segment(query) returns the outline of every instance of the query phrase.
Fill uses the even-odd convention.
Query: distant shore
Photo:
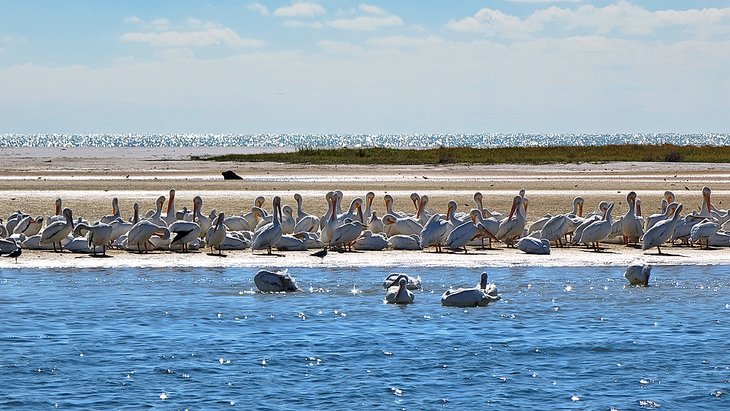
[[[203,196],[206,215],[212,208],[231,214],[247,213],[258,195],[266,196],[268,209],[273,195],[281,195],[283,204],[295,205],[292,195],[299,192],[304,198],[304,208],[311,213],[325,213],[324,195],[328,191],[338,189],[344,192],[346,202],[369,191],[376,193],[375,210],[384,212],[383,194],[394,195],[396,209],[410,212],[413,208],[409,198],[411,192],[430,196],[429,209],[443,213],[450,198],[456,200],[460,211],[468,211],[473,205],[473,192],[482,191],[487,208],[507,213],[513,196],[524,187],[530,200],[528,221],[533,222],[544,214],[569,211],[573,196],[583,196],[586,201],[586,212],[591,211],[603,200],[616,202],[614,217],[626,212],[625,196],[634,189],[642,200],[645,215],[657,213],[662,192],[672,189],[687,210],[695,210],[701,202],[700,189],[706,185],[713,189],[714,203],[720,208],[730,208],[730,164],[621,162],[600,164],[500,165],[380,166],[304,165],[261,162],[256,163],[193,161],[188,157],[221,152],[241,153],[240,148],[193,148],[180,151],[161,148],[100,149],[80,148],[67,149],[37,148],[0,149],[3,160],[0,170],[0,218],[6,218],[13,211],[20,209],[32,215],[48,216],[53,213],[53,202],[58,197],[79,216],[93,220],[110,213],[112,198],[118,196],[124,217],[131,215],[132,204],[137,201],[144,211],[153,207],[154,199],[174,188],[177,192],[177,208],[192,208],[192,196]],[[499,244],[496,249],[461,255],[393,251],[337,254],[323,264],[384,265],[392,266],[447,265],[474,267],[494,265],[563,265],[567,266],[624,264],[633,259],[643,259],[659,264],[730,264],[730,253],[727,249],[709,250],[681,247],[665,249],[674,256],[661,257],[616,245],[609,246],[609,252],[599,254],[577,249],[555,249],[549,256],[529,256]],[[51,252],[26,252],[17,266],[137,266],[189,264],[193,266],[294,265],[321,264],[307,253],[287,252],[285,258],[251,256],[250,251],[230,252],[229,258],[210,257],[202,253],[187,255],[157,252],[148,256],[116,251],[113,258],[94,258],[66,253],[56,256]],[[242,176],[244,180],[222,180],[221,171],[231,170]],[[17,267],[11,259],[0,258],[2,267]]]

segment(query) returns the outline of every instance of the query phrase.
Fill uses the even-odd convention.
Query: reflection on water
[[[2,320],[0,324],[0,374],[0,408],[141,408],[146,406],[211,408],[237,406],[247,408],[430,408],[482,409],[487,407],[545,409],[728,408],[730,384],[730,325],[730,280],[726,275],[727,267],[695,266],[687,267],[654,267],[651,288],[626,287],[620,267],[567,268],[515,267],[489,270],[504,299],[485,308],[445,308],[440,305],[440,294],[450,286],[474,286],[482,270],[431,268],[409,273],[422,276],[423,285],[411,306],[384,305],[382,279],[390,272],[386,269],[290,269],[303,291],[295,294],[262,294],[253,292],[253,269],[0,270]]]

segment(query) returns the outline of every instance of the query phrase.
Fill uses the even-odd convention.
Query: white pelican
[[[251,210],[247,213],[242,216],[247,222],[250,228],[254,230],[257,225],[258,221],[258,217],[256,213],[253,209],[253,207],[258,208],[263,216],[267,215],[266,211],[261,208],[265,202],[265,198],[262,196],[258,196],[254,201],[254,205]]]
[[[420,233],[421,245],[424,249],[433,246],[435,246],[437,252],[442,252],[441,247],[446,241],[449,234],[452,230],[453,226],[450,221],[444,220],[440,214],[433,214],[428,221]]]
[[[99,221],[102,223],[108,224],[117,219],[117,218],[121,218],[121,214],[119,206],[119,201],[117,197],[112,198],[112,214],[103,216],[101,218]]]
[[[609,203],[603,219],[592,223],[583,229],[579,242],[590,245],[592,243],[594,251],[600,251],[599,243],[607,238],[611,231],[612,221],[611,213],[615,204]]]
[[[65,221],[57,221],[49,224],[41,233],[41,244],[46,244],[50,243],[53,244],[54,252],[57,251],[56,244],[60,245],[58,251],[62,250],[61,240],[67,237],[72,231],[74,226],[73,221],[72,210],[68,208],[64,208],[62,215],[65,217]]]
[[[40,233],[35,235],[28,237],[24,240],[21,241],[22,248],[32,250],[53,250],[53,246],[50,244],[40,244],[41,237]]]
[[[398,234],[388,238],[388,242],[393,250],[421,250],[422,248],[420,245],[420,239],[417,234],[407,235],[402,234]]]
[[[297,215],[295,227],[293,232],[317,232],[320,227],[320,218],[314,215],[307,213],[303,211],[302,206],[303,201],[302,196],[298,193],[294,194],[294,198],[297,203]]]
[[[225,238],[223,242],[216,247],[220,250],[243,250],[247,249],[250,245],[251,240],[247,238],[242,234],[245,232],[226,232]]]
[[[393,198],[390,194],[386,194],[385,196],[384,194],[384,201],[386,209],[386,214],[391,214],[397,217],[405,217],[406,215],[405,213],[397,212],[393,210],[394,203],[394,199]]]
[[[199,224],[191,221],[177,220],[170,224],[169,229],[173,240],[170,243],[170,248],[174,249],[178,247],[184,252],[189,251],[189,244],[196,240],[200,237],[201,228]]]
[[[420,234],[424,227],[413,217],[398,217],[393,214],[386,214],[382,219],[384,226],[384,231],[388,237],[400,234],[405,235]]]
[[[393,286],[388,289],[385,296],[385,302],[395,304],[408,304],[413,303],[414,299],[414,294],[407,289],[407,285],[408,281],[406,277],[400,277],[399,281],[397,286]]]
[[[335,211],[335,203],[337,200],[335,195],[329,193],[326,197],[328,202],[328,206],[327,219],[322,221],[323,224],[320,238],[324,244],[329,244],[330,239],[333,235],[334,231],[340,224],[337,219]]]
[[[705,218],[700,222],[694,225],[691,230],[690,235],[690,239],[693,243],[697,242],[702,248],[702,241],[704,241],[706,248],[709,248],[709,238],[716,234],[720,227],[720,224],[716,220],[709,218]]]
[[[624,273],[624,277],[628,280],[631,285],[638,286],[649,286],[649,280],[652,267],[651,265],[640,262],[636,262],[629,265]]]
[[[508,217],[500,222],[499,229],[496,234],[497,239],[504,242],[509,246],[513,246],[514,240],[521,235],[522,235],[526,224],[526,208],[524,205],[525,198],[519,195],[514,197],[512,207]]]
[[[55,214],[47,219],[47,224],[49,225],[57,221],[58,221],[62,222],[66,220],[62,213],[62,202],[61,198],[56,198],[55,203]]]
[[[485,236],[496,240],[496,237],[481,223],[476,224],[470,220],[454,228],[448,235],[444,245],[448,248],[454,250],[458,250],[463,249],[466,254],[467,251],[466,244],[479,236]]]
[[[388,241],[383,233],[375,234],[370,230],[364,230],[359,237],[355,242],[353,246],[354,249],[359,250],[379,251],[385,249],[388,245]]]
[[[643,220],[640,216],[640,211],[637,212],[636,202],[637,198],[636,192],[632,191],[628,193],[626,198],[629,209],[627,211],[621,219],[621,225],[623,240],[624,244],[628,245],[630,243],[638,244],[640,238],[643,234]]]
[[[480,192],[476,192],[473,197],[475,204],[477,209],[479,209],[484,219],[493,218],[497,221],[503,217],[501,213],[490,210],[483,205],[483,194]]]
[[[166,214],[162,215],[161,217],[165,222],[167,226],[168,226],[177,220],[177,212],[175,208],[175,190],[170,188],[169,195],[168,204]]]
[[[375,211],[372,211],[370,217],[368,221],[368,229],[373,232],[372,233],[376,234],[383,233],[384,229],[384,225],[382,221],[377,215]]]
[[[660,221],[646,231],[642,237],[641,241],[643,242],[642,249],[645,250],[656,246],[660,255],[661,253],[660,246],[670,239],[673,233],[675,227],[679,221],[680,213],[683,207],[682,204],[672,203],[670,205],[675,205],[673,218]]]
[[[77,224],[73,232],[75,237],[86,235],[89,247],[95,256],[97,247],[102,247],[102,255],[106,255],[106,251],[107,245],[111,242],[111,238],[113,229],[111,225],[103,223],[97,223],[93,225],[89,225],[84,223]]]
[[[211,225],[211,220],[206,216],[202,214],[203,206],[203,201],[200,196],[196,196],[193,198],[194,212],[192,217],[192,221],[197,222],[201,229],[201,238],[206,234],[208,229]]]
[[[540,230],[540,238],[555,242],[558,247],[562,247],[563,245],[562,239],[569,233],[574,231],[577,226],[582,222],[582,216],[584,200],[582,197],[575,197],[573,201],[573,206],[571,212],[556,215],[548,219]]]
[[[677,203],[669,203],[666,207],[662,213],[654,214],[650,215],[645,221],[644,231],[646,231],[652,227],[658,222],[663,220],[670,219],[673,215],[677,206]],[[663,197],[663,201],[667,201],[664,199]]]
[[[254,283],[260,292],[294,292],[299,290],[293,277],[288,274],[287,270],[281,271],[277,271],[259,270],[254,277]]]
[[[28,237],[35,235],[39,233],[42,227],[44,218],[42,216],[38,216],[34,218],[29,215],[23,218],[17,223],[13,229],[13,234],[23,234]]]
[[[516,245],[518,249],[528,254],[542,254],[540,255],[550,254],[550,243],[548,239],[543,239],[527,236],[519,239]]]
[[[290,205],[286,205],[282,207],[282,213],[280,217],[281,218],[282,234],[291,234],[295,232],[295,228],[296,222],[292,214],[293,211]]]
[[[132,249],[136,248],[141,255],[142,251],[142,246],[144,246],[145,253],[149,251],[149,239],[154,235],[156,235],[163,239],[170,239],[170,232],[168,227],[155,224],[151,221],[147,220],[141,220],[133,226],[131,228],[127,234],[127,244],[126,242],[127,249]]]
[[[247,219],[242,216],[235,215],[233,216],[229,216],[225,218],[224,223],[228,230],[233,231],[251,231],[251,227],[250,227]]]
[[[368,218],[373,214],[370,214],[374,211],[372,209],[372,205],[374,201],[375,195],[371,190],[370,192],[366,193],[365,198],[365,202],[364,204],[365,208],[363,212],[363,215]]]
[[[320,229],[324,232],[325,225],[331,220],[333,211],[333,207],[332,202],[335,201],[335,191],[330,191],[325,194],[325,199],[327,203],[327,210],[325,214],[321,216],[320,221]],[[322,240],[326,243],[325,239]],[[336,220],[336,215],[335,218]]]
[[[470,214],[472,221],[476,224],[482,224],[486,228],[489,233],[496,233],[499,229],[499,222],[493,217],[484,218],[483,213],[476,209],[472,209]],[[482,235],[477,237],[479,240],[481,247],[484,248],[484,240],[485,236]],[[489,249],[492,245],[492,239],[495,237],[486,236],[489,240]]]
[[[225,218],[225,214],[226,213],[222,212],[217,215],[215,222],[215,225],[211,225],[206,232],[205,237],[206,242],[206,246],[210,248],[211,255],[213,252],[214,247],[218,248],[219,253],[217,254],[222,255],[222,250],[218,247],[225,241],[226,237],[226,228],[223,222]]]
[[[9,254],[13,252],[20,247],[23,246],[17,242],[19,241],[15,238],[9,238],[7,239],[0,239],[0,254]]]
[[[608,202],[604,201],[601,201],[598,206],[598,211],[596,211],[589,213],[581,224],[576,227],[573,233],[573,237],[571,241],[571,245],[577,245],[580,243],[580,239],[582,235],[583,230],[594,222],[602,220],[606,210],[608,207]]]
[[[281,239],[282,233],[280,218],[281,208],[280,201],[280,197],[275,196],[273,200],[273,217],[272,222],[258,229],[254,233],[251,245],[252,250],[258,250],[267,249],[269,254],[271,254],[271,250],[278,242]]]
[[[347,212],[337,216],[337,220],[341,222],[347,219],[364,223],[363,216],[359,213],[361,213],[362,199],[358,197],[352,200],[349,207]]]
[[[352,248],[352,243],[356,241],[365,227],[360,221],[356,220],[342,224],[335,228],[329,241],[329,246],[332,247]],[[358,206],[358,211],[360,211],[359,204]],[[348,219],[345,221],[349,221],[349,217]]]
[[[490,303],[501,299],[494,284],[487,284],[488,281],[486,272],[482,272],[481,279],[479,286],[472,288],[468,288],[450,289],[444,292],[441,298],[441,303],[445,306],[468,307],[486,306]]]
[[[154,213],[146,219],[158,226],[163,226],[167,227],[167,223],[162,217],[162,208],[164,204],[165,200],[165,196],[159,196],[155,203],[156,205],[156,209]]]
[[[414,277],[404,273],[390,273],[384,280],[382,284],[384,289],[387,289],[391,287],[398,286],[401,277],[405,277],[407,281],[407,289],[412,290],[420,289],[422,286],[420,277]]]
[[[282,236],[275,246],[276,249],[280,251],[306,251],[308,248],[306,233],[302,233],[290,234],[283,234]]]

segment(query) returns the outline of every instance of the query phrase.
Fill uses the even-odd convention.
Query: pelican
[[[335,203],[337,200],[335,195],[330,193],[326,196],[328,203],[328,209],[327,216],[326,220],[322,221],[324,223],[321,232],[321,239],[324,244],[329,244],[330,239],[333,235],[334,231],[340,224],[337,220],[335,209]]]
[[[177,213],[175,207],[175,190],[170,188],[169,195],[168,205],[167,207],[166,214],[160,217],[165,221],[167,226],[168,226],[177,220]]]
[[[50,243],[53,244],[54,252],[62,250],[61,240],[67,237],[72,232],[74,225],[73,221],[72,210],[68,208],[64,208],[62,213],[65,218],[65,221],[56,221],[48,225],[41,233],[41,244],[46,244]],[[60,247],[57,251],[56,244]]]
[[[211,255],[213,252],[213,248],[217,246],[219,253],[217,254],[222,255],[222,250],[218,247],[225,241],[226,237],[226,228],[223,222],[225,218],[225,213],[221,211],[216,218],[215,225],[211,225],[206,232],[205,237],[206,242],[206,246],[210,248]]]
[[[515,239],[522,234],[526,224],[526,207],[523,205],[525,200],[523,196],[519,195],[514,197],[512,207],[508,217],[500,222],[499,229],[496,234],[497,239],[504,242],[509,246],[513,245]]]
[[[165,196],[159,196],[155,203],[156,205],[156,209],[154,213],[150,216],[147,219],[154,224],[159,226],[163,226],[167,227],[167,223],[162,217],[162,208],[164,204],[165,200]]]
[[[335,228],[329,241],[329,247],[337,247],[341,246],[344,248],[351,248],[354,241],[357,240],[365,226],[361,222],[356,220],[340,225]],[[361,221],[362,219],[360,207],[358,204],[357,208],[360,213]],[[349,217],[348,219],[345,221],[349,221]]]
[[[623,276],[628,280],[631,285],[638,286],[649,286],[649,279],[652,267],[651,265],[640,262],[635,262],[628,266]]]
[[[658,222],[663,220],[670,219],[674,213],[678,203],[669,203],[665,208],[662,213],[654,214],[650,215],[645,221],[644,231],[645,232],[654,226]],[[663,198],[663,202],[667,200]]]
[[[277,271],[259,270],[254,277],[254,283],[260,292],[294,292],[299,290],[293,277],[288,274],[287,270],[281,271]]]
[[[267,249],[270,256],[271,250],[278,242],[281,239],[282,233],[280,218],[281,208],[280,201],[280,197],[275,196],[273,200],[273,217],[272,222],[258,229],[254,233],[251,248],[253,250],[258,250]]]
[[[293,211],[290,205],[284,205],[282,208],[282,213],[280,217],[281,218],[282,234],[291,234],[295,232],[295,228],[296,222],[292,214]]]
[[[486,219],[490,218],[499,219],[503,217],[501,213],[489,210],[488,208],[484,207],[483,202],[483,196],[481,192],[476,192],[473,196],[474,201],[477,209],[481,212],[483,218]]]
[[[302,196],[298,193],[294,194],[294,198],[297,203],[297,215],[295,227],[293,232],[318,232],[320,225],[320,218],[314,215],[307,213],[303,211],[302,206],[303,201]]]
[[[13,229],[13,234],[23,234],[28,237],[35,235],[39,233],[42,227],[44,218],[42,216],[38,216],[34,218],[29,215],[26,216],[17,223]]]
[[[144,251],[145,253],[149,251],[149,239],[154,235],[156,235],[163,239],[170,239],[170,232],[169,227],[158,225],[149,220],[142,220],[132,226],[127,235],[127,248],[132,250],[135,246],[139,253],[142,254],[142,245],[144,245]]]
[[[646,231],[642,237],[641,241],[643,242],[642,249],[645,250],[656,246],[660,255],[661,253],[660,246],[670,239],[679,220],[680,214],[683,207],[682,204],[672,203],[670,205],[675,205],[673,218],[660,221]]]
[[[220,250],[243,250],[247,249],[250,245],[250,239],[243,234],[245,232],[226,232],[225,238],[223,242],[217,247]]]
[[[199,224],[191,221],[177,220],[170,224],[169,229],[173,240],[170,243],[170,248],[176,248],[179,246],[183,252],[189,252],[189,244],[198,239],[200,235],[201,229]]]
[[[117,219],[121,217],[121,214],[119,206],[119,201],[117,197],[112,198],[112,214],[103,216],[99,221],[99,222],[103,223],[108,224]]]
[[[347,212],[343,214],[337,216],[337,220],[341,222],[347,219],[355,221],[356,220],[362,223],[364,223],[363,217],[361,213],[362,199],[358,197],[352,200],[349,207]]]
[[[570,245],[579,245],[583,230],[594,222],[600,221],[602,220],[606,210],[608,207],[608,202],[601,201],[598,206],[598,210],[593,212],[589,213],[584,220],[574,231],[572,240]]]
[[[486,236],[496,240],[496,237],[481,223],[476,224],[470,220],[454,228],[448,235],[444,245],[448,248],[454,250],[459,250],[463,248],[464,252],[467,252],[466,244],[468,243],[478,236]]]
[[[412,290],[420,289],[422,286],[420,277],[414,277],[404,273],[390,273],[384,280],[382,284],[384,289],[387,289],[391,287],[398,286],[401,277],[405,277],[407,281],[407,289]]]
[[[208,229],[211,225],[211,220],[202,213],[203,205],[203,199],[199,196],[195,196],[193,199],[194,212],[192,217],[192,221],[197,222],[201,228],[201,232],[200,234],[201,238],[206,234]]]
[[[573,207],[570,212],[556,215],[548,219],[540,230],[540,238],[555,242],[558,247],[563,247],[562,239],[570,232],[573,232],[582,220],[582,216],[584,200],[582,197],[575,197],[573,201]]]
[[[393,304],[408,304],[413,303],[414,299],[414,294],[407,289],[407,285],[408,281],[406,277],[400,277],[399,281],[397,286],[389,287],[386,293],[385,298],[385,302]]]
[[[375,211],[372,211],[370,217],[368,221],[368,229],[373,232],[372,233],[376,234],[383,233],[384,229],[384,225],[382,221],[377,215]]]
[[[442,252],[441,247],[446,241],[449,234],[453,228],[453,226],[450,221],[444,220],[440,214],[433,214],[420,232],[421,244],[424,249],[434,245],[437,252]]]
[[[385,196],[384,194],[384,201],[386,209],[386,214],[391,214],[397,217],[405,217],[405,214],[400,212],[395,212],[393,209],[394,204],[394,200],[392,196],[390,194],[386,194]]]
[[[501,298],[497,292],[496,285],[487,283],[488,280],[486,272],[482,272],[480,283],[477,287],[469,288],[450,289],[444,292],[441,298],[441,303],[445,306],[468,307],[487,306],[489,303],[497,301]]]
[[[541,255],[550,254],[550,243],[548,239],[542,239],[529,236],[520,238],[516,245],[518,249],[528,254],[539,254]]]
[[[599,242],[603,241],[610,234],[612,223],[611,213],[615,204],[609,203],[603,219],[592,223],[583,229],[579,242],[587,244],[593,243],[593,247],[594,251],[600,251]]]
[[[228,230],[233,231],[251,231],[251,228],[248,223],[247,219],[242,216],[235,215],[233,216],[229,216],[225,218],[224,223]]]
[[[73,232],[75,237],[86,235],[89,247],[95,256],[97,247],[102,247],[102,255],[106,255],[106,246],[110,243],[113,229],[111,225],[104,223],[97,223],[93,225],[89,225],[85,223],[77,224]]]
[[[384,231],[389,237],[400,234],[405,235],[420,234],[424,227],[413,217],[399,217],[393,214],[386,214],[382,219],[384,226]]]
[[[289,234],[283,234],[282,236],[275,246],[276,249],[280,251],[306,251],[308,248],[306,233],[302,232],[303,233]]]
[[[47,221],[49,225],[57,221],[58,221],[62,222],[66,220],[62,213],[62,202],[61,198],[56,198],[55,203],[55,213],[54,215],[49,217]]]
[[[243,215],[243,217],[247,222],[250,228],[254,230],[258,222],[258,217],[256,213],[253,209],[254,206],[260,210],[261,215],[265,216],[267,215],[266,211],[261,208],[265,202],[265,198],[262,196],[258,196],[254,201],[254,205],[251,210],[251,211]]]
[[[638,244],[640,238],[643,234],[643,222],[640,216],[640,207],[637,212],[636,193],[632,191],[628,193],[626,198],[628,206],[629,207],[626,213],[621,219],[621,225],[624,244],[628,245],[630,243]]]
[[[372,214],[373,210],[372,209],[372,205],[374,201],[375,195],[371,190],[370,192],[366,193],[365,198],[365,208],[363,212],[363,215],[369,218]]]
[[[694,225],[691,230],[690,235],[690,239],[693,243],[696,242],[702,247],[702,240],[704,240],[706,248],[709,248],[709,239],[716,234],[720,227],[720,225],[715,219],[705,218],[700,222]]]
[[[398,234],[388,238],[388,242],[394,250],[421,250],[420,239],[417,234],[407,235],[402,234]]]
[[[472,209],[470,213],[471,220],[476,224],[482,224],[486,228],[489,233],[496,233],[499,229],[499,222],[493,217],[484,218],[483,213],[476,209]],[[481,248],[484,248],[484,241],[485,235],[477,236],[480,241]],[[495,237],[486,236],[489,240],[489,249],[492,245],[492,239]]]
[[[359,237],[355,242],[353,246],[354,250],[360,250],[379,251],[385,249],[388,245],[388,241],[384,234],[375,234],[370,230],[364,230]]]

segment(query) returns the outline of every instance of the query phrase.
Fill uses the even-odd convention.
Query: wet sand
[[[192,196],[202,195],[206,214],[213,208],[231,214],[248,213],[256,196],[264,195],[269,202],[274,195],[282,196],[282,203],[294,205],[293,193],[303,194],[305,211],[323,214],[326,208],[324,196],[327,191],[338,189],[344,191],[345,203],[372,190],[376,195],[375,210],[383,212],[383,194],[394,195],[396,210],[411,212],[414,208],[408,196],[413,192],[430,196],[429,209],[444,212],[449,199],[457,200],[459,211],[467,211],[473,206],[472,195],[477,191],[484,193],[484,206],[505,213],[519,189],[524,188],[529,199],[528,224],[546,214],[569,211],[573,197],[582,196],[586,201],[586,211],[594,210],[601,200],[615,201],[614,217],[626,212],[626,194],[633,189],[640,196],[645,216],[658,212],[661,195],[666,190],[673,191],[686,210],[697,210],[701,202],[701,188],[706,185],[713,189],[713,204],[724,210],[730,201],[730,164],[668,163],[623,163],[543,165],[351,166],[347,165],[317,166],[264,163],[224,163],[188,160],[190,156],[245,152],[246,148],[226,148],[153,149],[147,148],[94,149],[84,148],[24,148],[0,149],[3,160],[0,166],[0,217],[5,217],[18,208],[29,214],[47,216],[54,213],[53,201],[58,197],[78,215],[92,221],[111,212],[111,199],[118,196],[123,216],[131,216],[133,202],[139,202],[143,211],[153,207],[155,198],[176,189],[176,209],[192,208]],[[221,266],[272,267],[320,266],[327,267],[370,266],[412,267],[439,266],[475,267],[525,265],[566,266],[601,265],[624,265],[639,258],[653,264],[730,264],[730,249],[700,250],[695,247],[668,247],[662,250],[670,255],[658,256],[655,249],[647,252],[618,245],[607,245],[607,252],[595,253],[579,248],[554,249],[549,256],[528,255],[497,243],[494,250],[473,250],[466,254],[394,251],[330,254],[323,262],[305,252],[284,252],[282,257],[255,255],[249,250],[228,252],[225,258],[209,256],[202,252],[183,254],[156,251],[145,255],[113,250],[108,258],[96,258],[68,253],[58,254],[42,251],[25,251],[18,264],[7,258],[0,259],[0,267],[20,267]],[[243,180],[223,180],[221,171],[235,171]]]

